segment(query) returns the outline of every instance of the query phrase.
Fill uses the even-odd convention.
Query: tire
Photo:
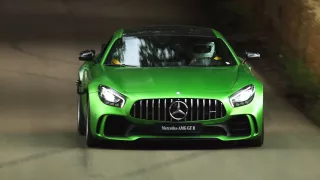
[[[98,147],[99,143],[98,139],[97,139],[93,136],[92,135],[91,129],[90,126],[90,110],[89,99],[87,96],[86,111],[87,109],[86,124],[86,132],[85,136],[86,142],[87,147],[91,148],[96,147]]]
[[[84,136],[86,134],[86,130],[85,117],[83,113],[82,103],[81,96],[82,95],[78,94],[77,101],[77,126],[78,134],[82,136]]]
[[[261,147],[263,145],[264,141],[264,136],[265,135],[261,134],[262,135],[257,138],[253,140],[248,141],[248,147]]]

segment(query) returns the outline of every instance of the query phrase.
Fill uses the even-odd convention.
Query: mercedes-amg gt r
[[[204,139],[208,140],[213,139],[224,141],[245,142],[249,146],[262,146],[264,138],[263,101],[263,85],[253,74],[247,60],[254,58],[259,59],[260,53],[244,53],[243,57],[238,56],[222,34],[213,29],[188,26],[150,26],[146,27],[129,28],[117,30],[112,36],[107,43],[103,44],[100,53],[96,54],[95,50],[85,50],[80,53],[79,60],[84,61],[78,72],[77,90],[78,96],[78,131],[80,135],[85,135],[87,147],[94,147],[101,141],[135,141],[141,139],[182,139],[195,140]]]

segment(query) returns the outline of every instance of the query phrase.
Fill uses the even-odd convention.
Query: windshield
[[[221,39],[204,37],[184,36],[145,36],[141,37],[124,37],[116,41],[110,51],[104,65],[117,66],[154,67],[169,67],[192,66],[208,67],[219,66],[233,66],[237,64],[229,49]]]

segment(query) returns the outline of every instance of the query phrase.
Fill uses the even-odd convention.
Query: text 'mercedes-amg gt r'
[[[79,69],[77,85],[78,101],[78,133],[86,136],[87,147],[94,147],[101,140],[135,141],[141,139],[218,139],[222,141],[230,141],[245,142],[250,146],[262,146],[264,137],[263,114],[263,84],[252,74],[250,66],[245,62],[248,59],[261,57],[259,53],[246,53],[244,58],[238,57],[225,38],[217,31],[213,29],[185,26],[152,26],[145,27],[122,29],[116,31],[107,43],[102,45],[101,53],[96,54],[94,50],[85,50],[80,53],[79,60],[84,61],[83,65]]]

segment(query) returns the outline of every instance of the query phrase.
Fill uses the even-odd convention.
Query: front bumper
[[[234,108],[229,103],[228,98],[218,99],[224,104],[226,111],[226,115],[221,118],[183,122],[178,123],[198,123],[202,126],[202,130],[200,132],[191,134],[182,133],[168,134],[158,133],[154,130],[155,126],[161,121],[135,118],[130,115],[131,108],[136,100],[143,99],[143,96],[139,97],[138,96],[128,100],[124,108],[119,108],[106,105],[101,102],[96,93],[89,93],[90,105],[90,123],[92,135],[97,138],[102,139],[130,141],[134,141],[140,139],[216,139],[226,141],[253,139],[259,136],[263,133],[263,96],[256,96],[254,100],[249,104],[245,106]],[[208,97],[208,95],[204,95],[204,97]]]
[[[253,138],[259,135],[259,130],[257,120],[253,116],[249,115],[238,115],[230,117],[230,118],[222,123],[209,122],[203,123],[200,122],[202,129],[199,133],[177,133],[173,134],[165,133],[158,133],[155,129],[158,122],[154,122],[150,124],[137,124],[132,122],[123,116],[115,115],[104,115],[100,117],[95,125],[95,132],[92,132],[99,138],[104,139],[117,140],[132,141],[140,139],[155,139],[153,138],[170,139],[182,138],[191,139],[218,139],[224,141],[237,140],[248,139]],[[182,125],[185,123],[184,122],[178,123]]]

